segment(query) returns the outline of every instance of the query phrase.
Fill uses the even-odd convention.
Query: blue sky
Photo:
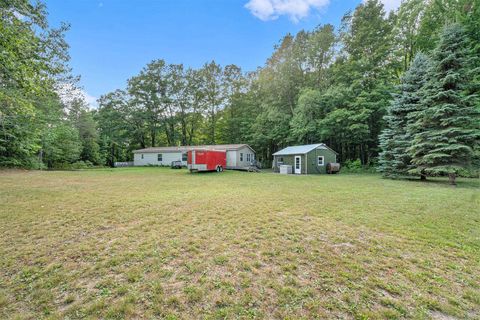
[[[273,46],[287,33],[294,34],[302,29],[310,30],[319,24],[330,23],[338,26],[342,16],[347,10],[355,8],[362,0],[102,0],[46,0],[50,23],[52,27],[58,26],[61,21],[70,22],[71,28],[66,37],[70,45],[71,63],[74,73],[81,76],[81,84],[90,103],[101,95],[119,88],[125,88],[127,79],[135,75],[149,62],[154,59],[164,59],[169,63],[182,63],[187,66],[198,68],[208,61],[214,60],[222,65],[236,64],[246,71],[255,70],[258,66],[262,66],[273,51]],[[383,0],[388,8],[396,6],[399,0]]]

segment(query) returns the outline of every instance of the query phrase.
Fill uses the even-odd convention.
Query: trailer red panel
[[[190,171],[216,171],[220,172],[224,170],[226,166],[226,151],[199,149],[197,149],[188,151],[187,156],[187,166]]]

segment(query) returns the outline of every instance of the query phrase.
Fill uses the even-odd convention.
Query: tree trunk
[[[421,169],[420,173],[420,177],[421,181],[426,181],[427,179],[427,177],[423,169],[422,171]]]
[[[215,136],[216,132],[215,128],[216,124],[216,118],[215,113],[212,113],[211,116],[211,137],[210,139],[212,144],[215,144]]]
[[[172,145],[172,143],[169,130],[168,123],[165,123],[164,126],[165,135],[167,140],[167,145],[170,146]]]
[[[182,137],[181,139],[182,145],[187,145],[187,125],[185,120],[185,116],[183,116],[181,122],[181,127]]]
[[[156,138],[155,133],[155,129],[152,129],[151,132],[151,147],[155,147]]]
[[[112,142],[110,150],[110,156],[108,160],[109,164],[110,167],[114,167],[115,157],[115,146]]]
[[[449,173],[448,175],[449,177],[449,181],[450,185],[451,185],[455,186],[456,184],[456,174],[454,173]]]

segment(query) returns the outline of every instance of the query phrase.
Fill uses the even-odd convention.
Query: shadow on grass
[[[386,178],[383,179],[392,180],[405,181],[413,183],[417,183],[419,185],[427,185],[431,186],[433,185],[454,188],[476,189],[480,188],[480,178],[456,178],[456,185],[451,185],[449,182],[448,177],[430,177],[426,180],[422,180],[418,177],[400,177],[392,179]]]

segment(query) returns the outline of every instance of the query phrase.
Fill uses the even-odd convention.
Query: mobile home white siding
[[[172,161],[181,161],[183,166],[187,166],[187,161],[182,161],[182,160],[182,154],[186,154],[188,150],[197,149],[226,150],[227,169],[247,169],[251,162],[255,160],[255,152],[248,145],[242,144],[235,144],[231,145],[190,146],[146,148],[134,152],[134,166],[158,165],[167,166],[171,165]],[[158,162],[158,155],[162,153],[162,160]]]
[[[182,166],[183,165],[186,166],[188,161],[183,161],[182,160],[182,152],[164,152],[160,153],[134,153],[134,166],[158,165],[166,166],[170,166],[173,161],[182,161]],[[162,153],[162,161],[158,161],[158,155]],[[143,159],[141,158],[143,154]]]
[[[230,150],[226,152],[226,163],[227,169],[232,169],[236,167],[237,159],[237,151],[235,150]]]
[[[250,164],[255,158],[255,153],[248,147],[246,146],[237,150],[233,150],[229,151],[235,154],[236,155],[231,157],[235,160],[234,164],[230,166],[228,162],[228,151],[227,154],[227,168],[238,169],[244,169],[248,168]]]

